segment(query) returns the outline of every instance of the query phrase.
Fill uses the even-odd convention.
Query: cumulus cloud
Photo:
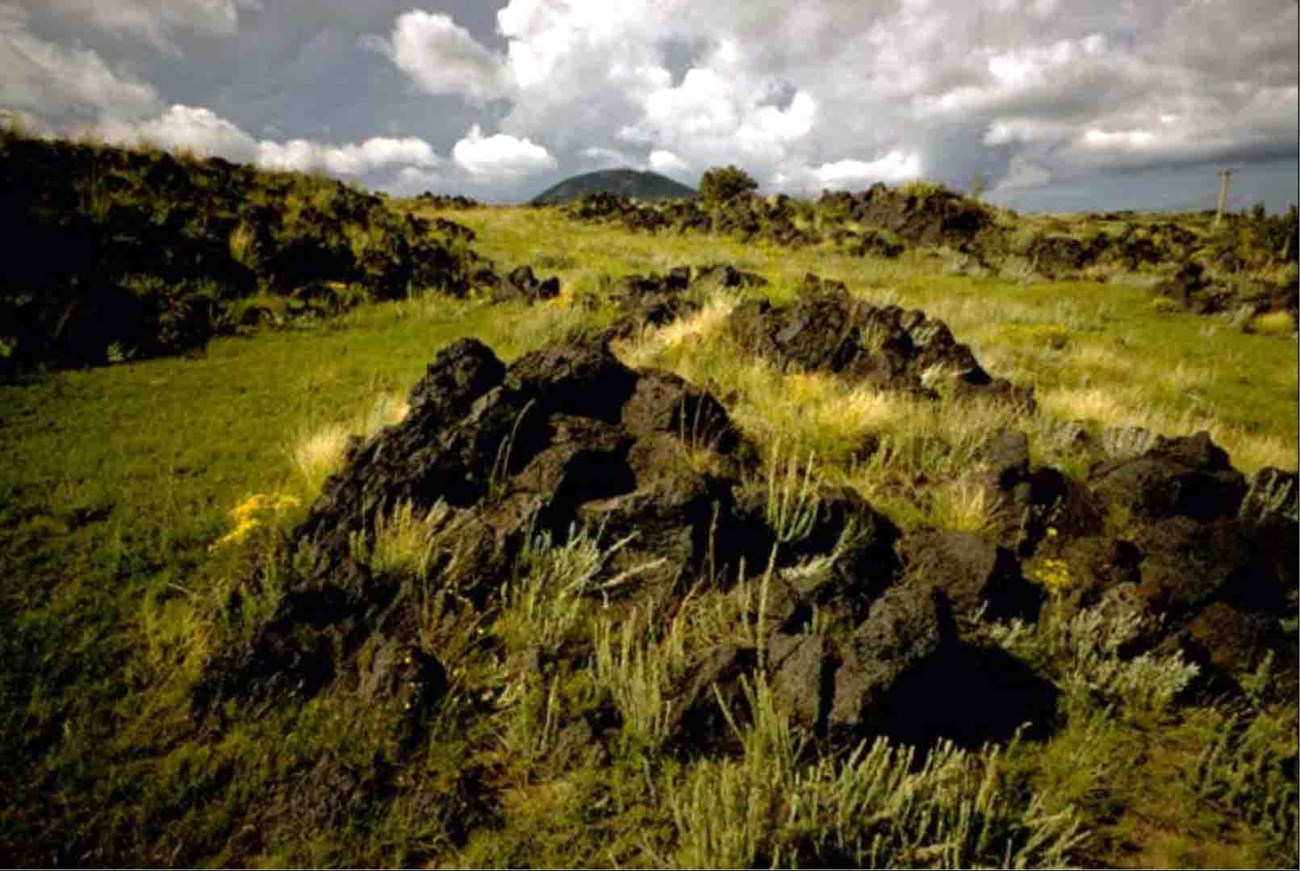
[[[356,144],[333,145],[300,139],[281,143],[266,141],[259,143],[256,162],[265,168],[301,171],[323,171],[334,175],[357,176],[399,168],[432,168],[440,163],[429,142],[416,138],[373,137]]]
[[[480,125],[474,125],[463,138],[456,143],[452,151],[455,162],[473,176],[489,179],[509,178],[523,176],[555,168],[558,163],[547,149],[525,138],[521,139],[502,133],[484,137]]]
[[[174,105],[158,117],[134,124],[109,121],[102,126],[101,132],[105,139],[126,143],[148,143],[168,150],[188,153],[204,157],[217,156],[240,162],[256,162],[261,151],[258,142],[233,123],[217,115],[208,108]]]
[[[1296,5],[1293,0],[1103,0],[1088,4],[1064,4],[1051,0],[1005,0],[991,5],[952,0],[904,0],[871,4],[826,0],[788,4],[719,0],[706,5],[682,0],[512,0],[497,14],[497,29],[507,48],[495,54],[466,31],[447,36],[454,23],[447,19],[438,30],[454,48],[412,52],[426,60],[470,57],[473,75],[445,73],[440,93],[507,96],[512,106],[500,125],[503,132],[578,150],[613,141],[672,154],[693,167],[738,161],[768,184],[856,185],[873,178],[898,179],[924,171],[957,184],[1000,159],[994,172],[1021,186],[1029,179],[1188,162],[1274,157],[1296,147]],[[672,68],[684,45],[689,47],[684,67]]]
[[[918,154],[895,150],[870,161],[847,159],[821,164],[817,166],[795,167],[787,171],[778,172],[772,179],[772,186],[783,191],[807,194],[822,190],[860,189],[878,182],[897,184],[917,179],[922,176],[922,163]]]
[[[1019,198],[1046,185],[1087,192],[1104,175],[1207,170],[1212,188],[1216,165],[1292,166],[1297,146],[1297,6],[1294,0],[1107,0],[1076,4],[1049,0],[879,0],[709,0],[499,0],[492,34],[490,13],[472,0],[400,6],[393,13],[342,0],[275,0],[254,14],[249,0],[20,0],[0,0],[0,110],[26,112],[37,124],[65,132],[97,127],[270,163],[354,175],[381,186],[439,182],[514,200],[534,194],[532,173],[622,165],[697,173],[718,164],[741,164],[768,189],[804,191],[926,176],[962,187],[979,171]],[[420,134],[429,151],[390,134],[398,121]],[[173,41],[184,37],[196,69],[185,70]],[[172,103],[218,108],[230,121],[199,109],[167,110]]]
[[[161,104],[156,90],[149,84],[113,71],[95,51],[82,48],[71,48],[38,38],[27,30],[27,14],[17,7],[6,4],[0,7],[0,108],[29,110],[46,117],[68,114],[83,117],[136,117],[157,110]]]
[[[220,157],[234,161],[252,163],[267,169],[308,172],[321,171],[337,176],[356,177],[374,173],[393,172],[398,180],[409,182],[415,177],[408,172],[425,173],[442,164],[429,142],[413,137],[372,137],[361,142],[338,145],[302,139],[283,141],[255,139],[232,122],[219,116],[208,108],[174,105],[158,117],[136,123],[108,120],[97,129],[106,141],[124,144],[149,144],[202,157]]]
[[[381,50],[421,89],[431,94],[460,94],[477,102],[505,95],[507,86],[500,60],[475,40],[466,29],[456,24],[449,16],[416,10],[401,15],[396,21],[389,40],[370,40],[368,44]]]

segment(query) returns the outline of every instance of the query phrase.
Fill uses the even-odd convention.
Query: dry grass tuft
[[[293,467],[299,474],[305,491],[311,495],[319,492],[326,479],[341,468],[350,436],[357,435],[368,440],[384,428],[401,422],[410,410],[404,398],[388,393],[380,393],[367,410],[351,424],[337,422],[302,432],[290,450]]]

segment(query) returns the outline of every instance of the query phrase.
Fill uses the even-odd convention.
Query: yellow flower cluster
[[[1040,562],[1038,576],[1045,587],[1054,592],[1062,592],[1069,589],[1072,585],[1072,576],[1068,565],[1064,560],[1045,558]]]
[[[285,512],[297,507],[301,502],[295,497],[284,494],[253,494],[229,512],[234,524],[232,530],[213,544],[210,550],[215,550],[244,543],[255,529],[266,524],[267,520],[277,514]]]

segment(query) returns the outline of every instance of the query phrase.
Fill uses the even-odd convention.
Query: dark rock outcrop
[[[828,569],[826,582],[801,588],[808,601],[847,600],[849,613],[860,610],[894,578],[897,530],[855,493],[829,491],[801,540],[776,547],[779,533],[768,527],[761,512],[738,498],[743,475],[752,474],[753,455],[716,399],[666,372],[629,370],[598,342],[548,346],[506,366],[475,340],[462,340],[442,350],[412,392],[408,418],[353,449],[346,468],[331,479],[294,537],[310,568],[289,586],[276,612],[250,643],[220,659],[195,697],[202,708],[229,698],[271,697],[279,693],[309,695],[338,675],[355,669],[357,653],[382,634],[389,643],[412,643],[412,579],[389,576],[369,566],[363,554],[374,544],[378,523],[402,504],[428,522],[430,535],[442,535],[448,546],[430,561],[430,574],[480,606],[498,590],[527,538],[545,533],[562,543],[579,524],[599,533],[604,544],[617,543],[602,569],[620,580],[614,598],[663,600],[684,594],[686,584],[708,573],[722,583],[744,567],[750,575],[764,570],[775,547],[773,570],[797,576],[801,565],[838,547],[843,559]],[[358,681],[376,691],[397,679],[384,645]],[[403,661],[414,656],[409,648],[395,648]],[[427,676],[414,682],[430,687],[437,681]]]
[[[909,582],[942,591],[957,615],[972,616],[983,610],[987,616],[997,619],[1036,619],[1043,600],[1041,588],[1028,582],[1022,575],[1019,561],[1011,550],[997,545],[972,532],[922,531],[908,536],[904,541],[902,550]]]
[[[917,311],[905,311],[897,306],[879,307],[851,295],[845,285],[808,274],[801,294],[791,306],[778,309],[766,300],[747,301],[730,315],[729,328],[739,344],[784,366],[836,373],[852,380],[922,396],[937,396],[932,385],[948,385],[956,395],[993,396],[1033,406],[1029,393],[989,374],[980,366],[968,346],[957,342],[946,325]]]
[[[1137,518],[1156,519],[1178,516],[1201,520],[1232,516],[1236,514],[1247,489],[1244,477],[1229,464],[1226,452],[1212,442],[1208,433],[1200,432],[1192,436],[1172,439],[1158,438],[1155,445],[1138,457],[1102,463],[1089,474],[1089,486],[1104,502],[1124,508]]]
[[[1045,730],[1054,718],[1056,690],[1024,664],[1000,650],[973,646],[960,642],[944,593],[924,585],[907,583],[886,591],[843,648],[843,660],[834,676],[834,697],[829,719],[830,731],[854,734],[882,732],[908,742],[925,745],[941,737],[972,747],[991,740],[1005,740],[1026,724]]]

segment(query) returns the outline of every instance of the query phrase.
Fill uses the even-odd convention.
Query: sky
[[[1262,199],[1274,211],[1297,201],[1297,0],[508,0],[0,0],[0,108],[42,135],[91,135],[115,143],[147,143],[276,168],[322,172],[395,194],[460,193],[491,202],[522,201],[569,175],[616,166],[651,169],[693,185],[708,167],[734,163],[752,173],[764,192],[803,195],[925,178],[965,191],[982,180],[990,200],[1028,211],[1213,208],[1221,168],[1234,168],[1230,206],[1243,209]]]

